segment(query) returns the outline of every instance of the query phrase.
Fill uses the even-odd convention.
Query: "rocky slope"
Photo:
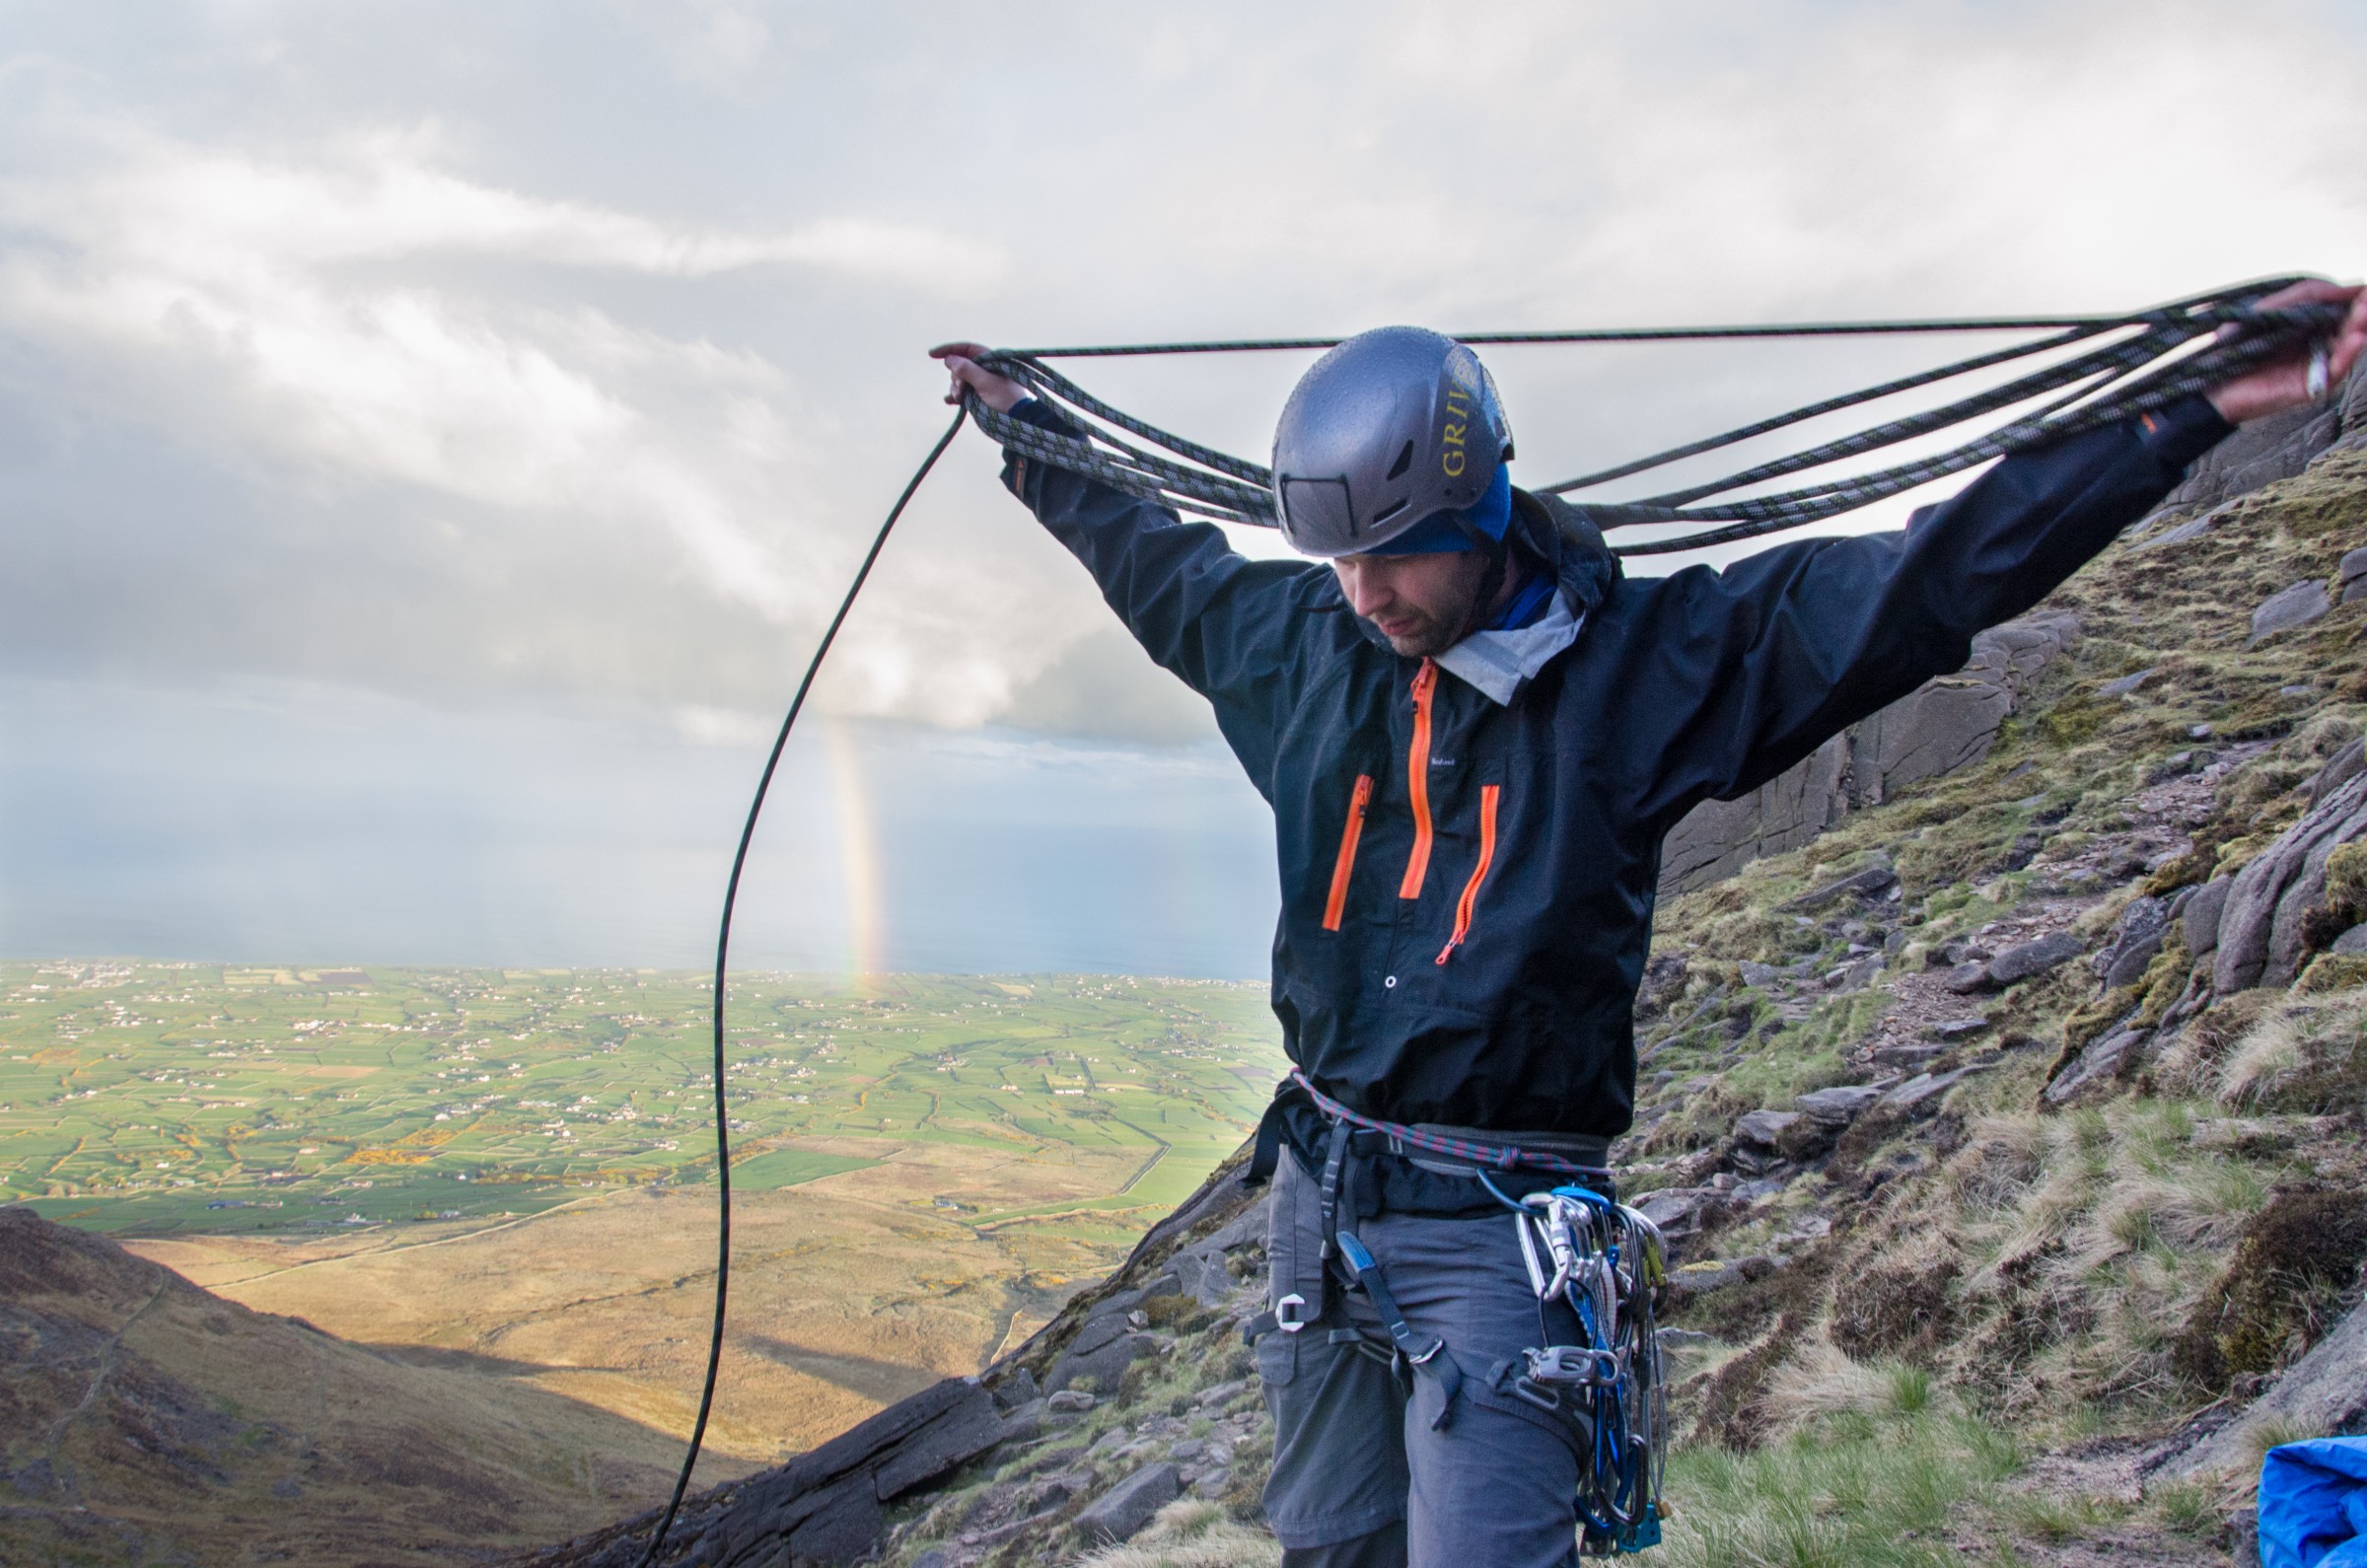
[[[1639,1119],[1618,1158],[1681,1252],[1663,1333],[1680,1369],[1687,1445],[1672,1464],[1668,1563],[2222,1562],[2243,1551],[2247,1478],[2267,1442],[2367,1424],[2367,1315],[2355,1314],[2367,1228],[2367,378],[2354,378],[2342,406],[2248,433],[1976,666],[1852,734],[1767,798],[1695,827],[1681,892],[1667,899],[1639,1011]],[[1125,1268],[974,1382],[953,1381],[785,1468],[695,1499],[667,1562],[756,1565],[877,1557],[915,1568],[1086,1559],[1106,1567],[1276,1561],[1254,1517],[1269,1438],[1237,1325],[1257,1309],[1262,1220],[1229,1168],[1143,1243]],[[537,1556],[541,1565],[634,1562],[648,1516]],[[1904,717],[1931,735],[1979,735],[1919,773]]]
[[[470,1374],[411,1366],[327,1336],[298,1320],[248,1311],[98,1237],[0,1207],[0,1562],[90,1564],[298,1562],[307,1564],[424,1563],[482,1557],[571,1530],[666,1483],[668,1445],[649,1431],[556,1396]]]

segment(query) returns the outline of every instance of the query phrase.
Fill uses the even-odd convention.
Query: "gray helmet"
[[[1276,430],[1272,467],[1281,530],[1289,544],[1306,555],[1330,557],[1376,550],[1439,512],[1470,510],[1487,494],[1501,464],[1512,456],[1512,439],[1493,381],[1470,349],[1440,334],[1409,325],[1369,330],[1332,348],[1302,377],[1286,404]]]

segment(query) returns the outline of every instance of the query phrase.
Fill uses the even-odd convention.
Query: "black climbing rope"
[[[638,1565],[649,1568],[664,1544],[681,1503],[702,1447],[716,1389],[727,1308],[731,1238],[731,1207],[729,1123],[726,1095],[725,1007],[728,959],[737,895],[755,828],[788,740],[821,668],[898,519],[966,420],[968,411],[960,409],[915,470],[880,528],[804,672],[761,772],[730,868],[717,936],[712,1014],[712,1067],[719,1209],[716,1284],[709,1351],[699,1404],[686,1455],[668,1505]]]
[[[1859,404],[2022,360],[2079,348],[2000,385],[1709,481],[1632,501],[1576,504],[1605,531],[1647,525],[1690,525],[1691,532],[1614,547],[1623,555],[1658,554],[1737,541],[1820,522],[2023,449],[2164,407],[2333,328],[2342,313],[2331,305],[2264,310],[2259,302],[2295,279],[2252,282],[2122,316],[2004,318],[1470,334],[1460,340],[1475,344],[1602,343],[2044,329],[2048,335],[1759,420],[1740,428],[1542,488],[1560,496],[1650,470]],[[1098,399],[1044,362],[1056,358],[1322,349],[1339,339],[1302,338],[999,350],[982,361],[1068,416],[1081,435],[1046,429],[968,399],[973,420],[1010,450],[1184,512],[1221,521],[1271,527],[1276,521],[1268,469],[1162,430]],[[1945,451],[1870,472],[1830,478],[1771,494],[1737,496],[1735,492],[1972,423],[2040,398],[2051,398]]]
[[[1709,482],[1626,503],[1580,505],[1605,530],[1648,524],[1723,525],[1617,548],[1620,554],[1662,553],[1758,536],[1818,522],[2015,451],[2149,411],[2232,377],[2338,324],[2341,311],[2324,305],[2265,311],[2259,302],[2294,278],[2249,283],[2119,317],[2034,317],[1465,334],[1460,340],[1474,345],[1614,343],[2039,330],[2050,334],[1813,404],[1542,489],[1562,495],[1654,469],[1823,415],[2019,360],[2109,339],[2004,384]],[[967,419],[1018,455],[1056,465],[1190,515],[1268,527],[1276,524],[1268,469],[1162,430],[1100,400],[1043,362],[1052,359],[1328,349],[1341,339],[1303,338],[996,350],[981,361],[1064,412],[1085,435],[1067,436],[994,410],[969,392],[889,511],[805,670],[761,772],[732,862],[718,929],[712,1013],[713,1082],[719,1213],[716,1284],[709,1350],[697,1414],[681,1474],[638,1565],[650,1568],[667,1541],[699,1457],[716,1390],[728,1300],[731,1225],[725,1027],[729,949],[737,896],[753,838],[787,742],[827,654],[898,520]],[[1710,505],[1705,500],[1968,423],[2049,394],[2053,399],[1940,454],[1881,470]]]

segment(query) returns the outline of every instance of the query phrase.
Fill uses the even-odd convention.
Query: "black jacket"
[[[1507,709],[1427,662],[1399,657],[1348,609],[1331,570],[1319,563],[1248,560],[1218,531],[1061,470],[1006,457],[1005,482],[1093,573],[1110,604],[1154,659],[1211,701],[1221,731],[1275,816],[1282,908],[1273,950],[1272,998],[1288,1053],[1321,1089],[1369,1116],[1495,1129],[1618,1135],[1631,1121],[1634,1064],[1630,1009],[1649,942],[1662,837],[1693,805],[1745,794],[1800,760],[1839,730],[1966,662],[1974,633],[2029,608],[2158,501],[2229,427],[2202,398],[2008,460],[1900,533],[1783,543],[1727,568],[1629,580],[1611,555],[1552,530],[1538,531],[1583,628]],[[1033,403],[1023,415],[1051,425],[1058,417]]]

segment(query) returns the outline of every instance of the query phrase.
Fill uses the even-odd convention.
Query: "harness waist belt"
[[[1612,1139],[1603,1136],[1550,1132],[1504,1132],[1435,1123],[1414,1123],[1408,1128],[1411,1132],[1470,1147],[1488,1148],[1490,1141],[1500,1139],[1512,1146],[1525,1165],[1539,1167],[1539,1156],[1559,1158],[1590,1174],[1608,1169]],[[1432,1154],[1409,1157],[1414,1165],[1443,1174],[1468,1175],[1481,1168],[1499,1169],[1496,1162]]]
[[[1480,1169],[1502,1172],[1534,1170],[1575,1176],[1608,1176],[1609,1139],[1562,1133],[1516,1134],[1520,1143],[1508,1142],[1504,1133],[1439,1124],[1400,1124],[1361,1114],[1317,1089],[1302,1071],[1293,1068],[1286,1080],[1336,1125],[1350,1126],[1381,1134],[1399,1149],[1419,1151],[1451,1164],[1416,1163],[1458,1175]],[[1268,1134],[1262,1125],[1252,1179],[1262,1179],[1272,1169]],[[1270,1141],[1278,1143],[1279,1095],[1265,1124],[1277,1128]]]

